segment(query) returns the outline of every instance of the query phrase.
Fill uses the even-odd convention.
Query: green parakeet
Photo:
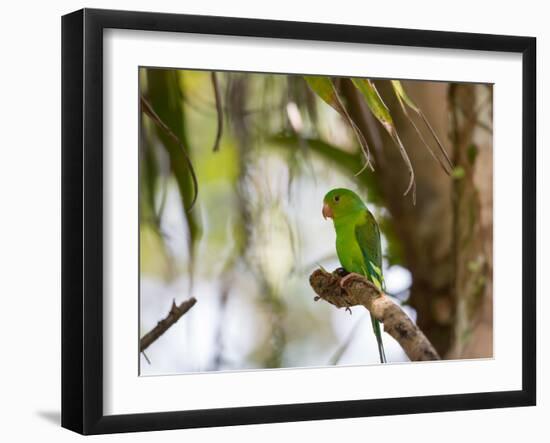
[[[339,188],[330,191],[324,196],[322,213],[325,218],[332,218],[336,233],[336,251],[342,267],[349,273],[355,273],[365,276],[381,290],[385,290],[382,269],[382,260],[380,230],[374,217],[358,195],[349,189]],[[380,323],[371,315],[372,326],[377,340],[380,359],[382,363],[386,362],[381,332]]]

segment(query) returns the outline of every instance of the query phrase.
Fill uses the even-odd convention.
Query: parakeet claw
[[[349,273],[349,272],[344,269],[343,267],[339,267],[333,271],[333,273],[340,277],[344,277],[350,274]]]
[[[356,273],[348,273],[346,276],[341,279],[339,284],[342,289],[345,289],[345,284],[349,281],[347,280],[351,280],[354,278],[364,278],[364,277]]]

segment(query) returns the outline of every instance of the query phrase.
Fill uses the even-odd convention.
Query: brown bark
[[[188,300],[184,301],[180,305],[176,305],[174,301],[168,314],[165,318],[159,321],[153,329],[141,338],[140,343],[140,352],[142,352],[146,349],[163,334],[185,314],[194,306],[197,300],[193,297]]]
[[[487,86],[468,84],[455,84],[450,87],[449,96],[452,118],[452,136],[455,147],[455,166],[461,169],[461,175],[454,181],[453,200],[455,219],[453,232],[454,240],[455,285],[455,303],[456,309],[453,346],[449,353],[448,358],[470,358],[491,357],[493,353],[492,236],[492,158],[492,133],[480,127],[480,120],[492,121],[490,107],[480,108],[478,98]]]
[[[385,332],[391,335],[401,346],[411,361],[418,361],[439,360],[439,356],[433,346],[418,327],[397,304],[376,288],[376,286],[358,274],[350,274],[342,279],[337,273],[331,273],[318,269],[310,275],[310,284],[318,296],[316,300],[320,298],[339,308],[348,308],[352,306],[362,305],[370,312],[372,316],[383,324]]]

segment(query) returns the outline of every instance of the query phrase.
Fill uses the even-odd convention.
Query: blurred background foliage
[[[140,331],[141,337],[166,315],[171,305],[195,296],[198,303],[146,351],[150,362],[140,355],[141,375],[165,374],[199,371],[378,363],[376,344],[364,309],[353,308],[353,315],[314,300],[308,276],[316,267],[337,268],[332,224],[321,217],[322,197],[332,187],[349,187],[364,197],[380,224],[383,236],[384,268],[389,293],[415,319],[441,353],[448,358],[492,356],[492,86],[484,85],[335,78],[310,76],[140,68]],[[391,337],[384,335],[389,361],[407,361],[404,353]]]

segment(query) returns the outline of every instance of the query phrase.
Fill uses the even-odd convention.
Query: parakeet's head
[[[331,218],[334,220],[358,211],[364,210],[365,206],[360,197],[351,190],[343,188],[337,188],[328,192],[323,199],[323,206],[322,213],[324,218]]]

